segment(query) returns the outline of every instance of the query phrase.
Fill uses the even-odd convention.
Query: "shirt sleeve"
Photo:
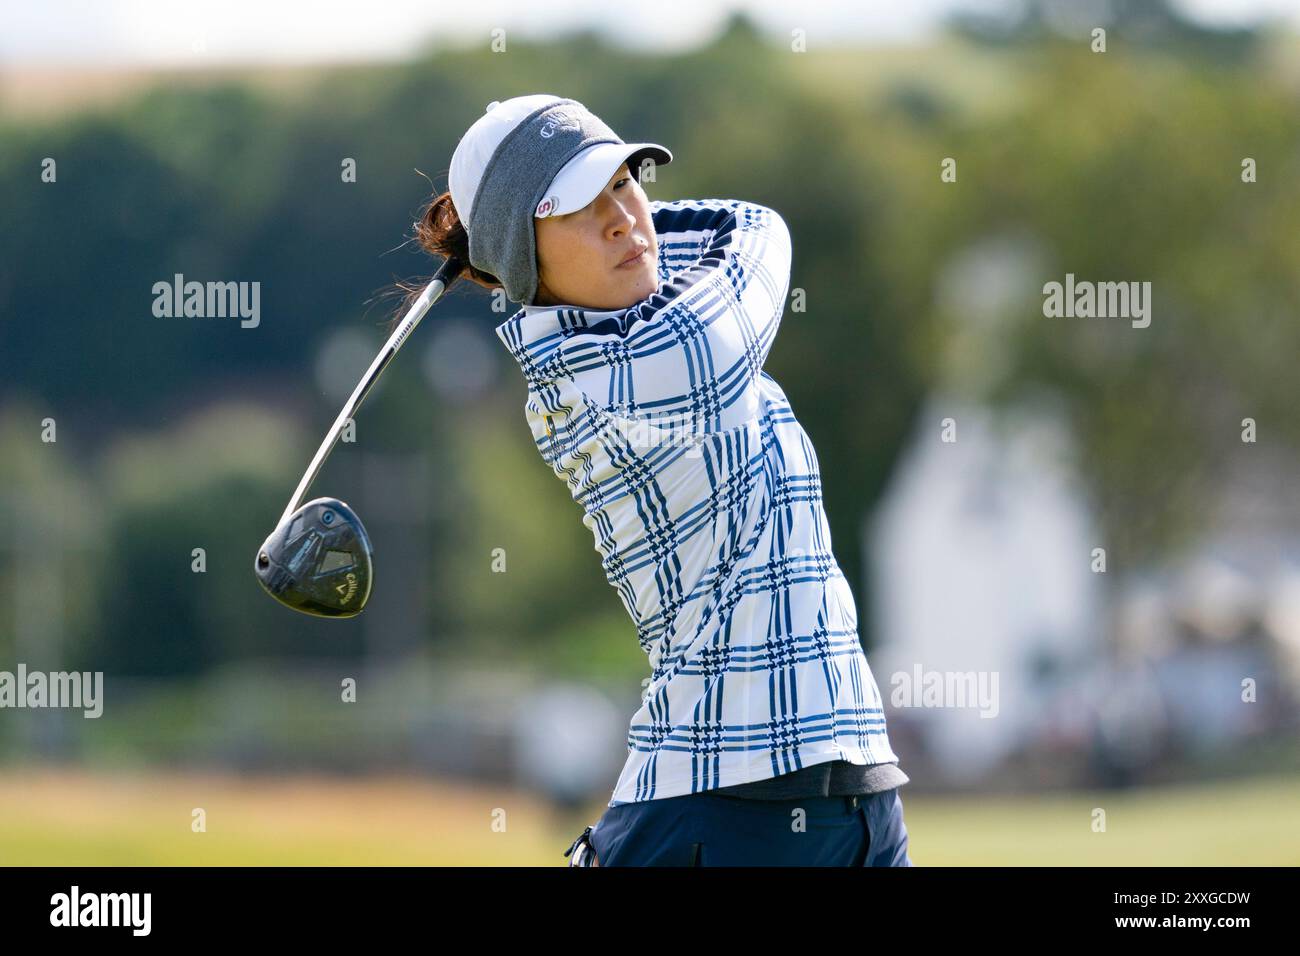
[[[791,273],[791,238],[781,215],[762,205],[739,200],[709,199],[650,203],[659,249],[659,286],[649,298],[566,339],[560,346],[561,365],[587,399],[614,413],[632,417],[675,421],[703,432],[723,430],[752,419],[759,412],[758,380],[780,324]]]

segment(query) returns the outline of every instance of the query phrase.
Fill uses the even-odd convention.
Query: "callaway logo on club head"
[[[349,572],[346,576],[345,583],[336,584],[336,590],[340,595],[340,605],[346,606],[351,601],[355,594],[357,589],[357,577],[355,573]]]

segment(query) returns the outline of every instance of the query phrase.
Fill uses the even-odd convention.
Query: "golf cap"
[[[626,143],[580,102],[550,94],[533,94],[491,103],[459,141],[450,164],[448,183],[456,213],[468,231],[470,264],[500,279],[511,301],[532,305],[538,286],[534,219],[577,212],[596,198],[619,167],[630,160],[639,181],[644,159],[665,165],[672,161],[672,152],[657,143]]]

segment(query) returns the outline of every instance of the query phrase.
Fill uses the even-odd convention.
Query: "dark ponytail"
[[[414,224],[414,241],[428,254],[444,261],[453,256],[465,264],[458,281],[469,280],[489,290],[501,289],[502,283],[496,277],[469,264],[469,240],[465,226],[460,220],[448,190],[429,199]],[[417,283],[402,281],[396,283],[396,293],[403,297],[389,323],[389,333],[393,329],[414,303],[429,280]]]

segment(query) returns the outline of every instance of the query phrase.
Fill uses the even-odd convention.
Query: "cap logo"
[[[539,135],[543,138],[551,138],[559,131],[563,129],[580,130],[581,126],[580,118],[574,111],[561,107],[557,107],[539,129]]]
[[[545,218],[549,216],[558,205],[558,197],[553,195],[545,198],[538,204],[535,213],[535,218]]]

